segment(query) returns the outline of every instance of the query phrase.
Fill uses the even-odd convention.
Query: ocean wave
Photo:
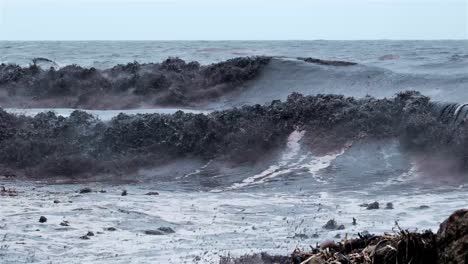
[[[61,177],[76,179],[94,177],[98,175],[137,175],[139,170],[155,168],[178,159],[196,159],[204,163],[214,160],[213,164],[225,162],[233,166],[256,163],[282,149],[286,149],[277,163],[244,183],[251,183],[269,180],[292,171],[309,170],[309,175],[327,167],[345,149],[360,141],[379,139],[398,139],[403,151],[422,157],[428,156],[449,162],[451,172],[462,174],[466,172],[467,126],[463,122],[455,124],[435,114],[430,99],[415,92],[407,92],[390,99],[377,99],[369,97],[360,99],[338,95],[305,96],[298,94],[291,94],[285,102],[275,101],[269,104],[248,106],[203,114],[185,113],[181,111],[171,114],[142,114],[132,115],[120,114],[107,122],[102,122],[88,113],[77,111],[71,113],[69,117],[62,117],[50,112],[31,117],[13,115],[1,110],[0,115],[0,174],[14,174],[40,178]],[[439,168],[446,167],[442,164],[433,164]],[[431,170],[430,164],[426,164],[426,168]]]
[[[467,74],[422,74],[398,73],[387,69],[346,61],[308,58],[268,57],[241,57],[210,65],[201,66],[198,62],[187,63],[183,60],[174,58],[158,63],[141,64],[136,62],[105,69],[86,68],[75,65],[49,67],[53,61],[43,58],[28,67],[4,64],[0,65],[0,106],[12,108],[48,108],[121,109],[167,107],[182,107],[213,108],[220,109],[247,104],[261,104],[276,100],[285,100],[290,93],[297,92],[306,95],[313,95],[327,93],[342,94],[347,96],[362,97],[369,95],[380,98],[390,97],[399,92],[407,90],[418,90],[434,100],[445,101],[468,101],[468,95],[463,91],[468,83]],[[39,64],[50,65],[45,68]]]

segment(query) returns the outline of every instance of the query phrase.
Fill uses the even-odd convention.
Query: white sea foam
[[[113,187],[104,185],[90,186],[97,191],[104,187],[108,193],[94,193],[79,195],[75,191],[85,186],[79,185],[46,186],[22,182],[4,183],[7,187],[19,190],[18,197],[1,197],[0,238],[0,256],[5,263],[192,263],[197,255],[201,257],[200,263],[219,263],[219,255],[235,255],[263,251],[278,254],[289,254],[297,245],[304,247],[326,239],[332,239],[337,234],[353,236],[358,232],[366,230],[372,233],[390,232],[396,220],[402,228],[414,229],[435,229],[453,211],[467,206],[468,194],[466,189],[453,188],[444,192],[436,191],[419,191],[389,195],[369,195],[353,192],[334,193],[325,191],[312,193],[252,192],[210,193],[185,191],[181,192],[162,191],[147,185]],[[367,210],[358,205],[370,201],[393,202],[395,210]],[[150,236],[144,234],[144,230],[153,230],[162,226],[171,226],[177,233],[164,236]],[[331,217],[347,228],[342,231],[329,231],[321,228]],[[96,234],[88,240],[78,239],[90,230]],[[311,237],[303,240],[294,238],[294,234],[305,234]],[[41,224],[37,221],[41,215],[48,217],[47,223]],[[149,191],[160,191],[160,196],[143,195]],[[59,226],[64,219],[70,222],[70,227]],[[128,190],[128,196],[119,196],[122,189]],[[353,216],[358,221],[356,226],[351,225]],[[419,205],[429,205],[430,209],[420,209]],[[115,227],[118,231],[106,231],[107,227]],[[311,238],[316,233],[320,238]],[[52,202],[59,199],[58,205]]]

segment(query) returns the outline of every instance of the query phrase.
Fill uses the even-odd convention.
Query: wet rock
[[[66,226],[66,227],[70,226],[69,221],[65,221],[65,220],[61,222],[60,225],[62,226]]]
[[[0,196],[18,196],[18,192],[14,189],[8,188],[10,189],[5,188],[4,186],[0,186]]]
[[[88,236],[84,235],[85,236],[81,236],[80,239],[85,240],[89,240],[90,238]]]
[[[81,194],[91,193],[92,191],[92,189],[87,187],[86,188],[80,189],[79,192]]]
[[[293,238],[303,239],[307,239],[309,238],[306,234],[296,233]]]
[[[468,209],[462,209],[455,212],[441,224],[437,236],[437,243],[439,259],[439,263],[454,264],[459,264],[468,263]]]
[[[107,193],[107,191],[105,190],[100,190],[99,193]]]
[[[108,231],[116,231],[117,229],[113,227],[109,227],[105,229]]]
[[[352,220],[352,225],[357,225],[357,219],[353,217],[352,219],[353,221]]]
[[[417,208],[418,209],[423,210],[428,209],[431,207],[426,205],[422,205]]]
[[[161,227],[159,228],[158,229],[158,230],[163,232],[167,234],[175,233],[175,232],[172,228],[168,227]]]
[[[128,194],[126,190],[123,190],[121,194],[121,196],[127,196],[127,194]]]
[[[341,234],[336,234],[334,237],[334,238],[339,239],[341,238]]]
[[[87,231],[89,232],[85,235],[89,237],[94,236],[94,233],[90,231]]]
[[[165,235],[175,233],[175,232],[172,228],[168,227],[161,227],[156,230],[148,230],[144,231],[145,234],[150,235]]]
[[[385,209],[389,210],[394,209],[393,203],[389,202],[388,204],[387,202]]]
[[[53,203],[56,204],[60,203],[60,201],[58,200],[54,200]]]
[[[344,61],[343,61],[323,60],[309,57],[310,58],[297,58],[306,62],[311,63],[329,66],[350,66],[357,65],[357,63]]]
[[[247,255],[238,258],[226,257],[221,257],[220,260],[219,264],[290,264],[290,257],[282,256],[273,256],[266,253],[259,253],[261,254]]]
[[[157,196],[160,194],[157,192],[149,192],[144,195],[153,196]]]
[[[336,230],[338,228],[337,221],[336,223],[335,219],[330,219],[323,227],[324,229],[331,230]]]
[[[147,235],[166,235],[166,233],[162,231],[158,230],[146,230],[143,232]]]
[[[373,202],[375,203],[368,204],[366,208],[368,210],[374,210],[379,209],[379,203],[377,202]]]
[[[47,222],[47,218],[45,216],[41,216],[39,219],[39,223],[43,223]]]
[[[316,233],[312,235],[312,238],[319,238],[319,234]]]
[[[337,229],[338,230],[345,230],[345,226],[342,224],[338,226]]]

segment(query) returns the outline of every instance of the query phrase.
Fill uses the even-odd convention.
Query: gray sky
[[[0,40],[250,40],[337,39],[468,39],[468,0],[132,0],[0,0]]]

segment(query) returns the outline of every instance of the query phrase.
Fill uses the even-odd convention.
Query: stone
[[[462,209],[456,211],[447,219],[441,224],[437,236],[437,245],[438,249],[439,263],[450,264],[468,264],[468,209]]]
[[[373,202],[375,203],[368,204],[366,208],[368,210],[374,210],[379,209],[379,203],[377,202]]]
[[[41,216],[39,219],[40,224],[41,223],[43,223],[47,222],[47,218],[45,216]]]
[[[91,193],[92,191],[92,189],[87,187],[86,188],[80,189],[79,193],[82,194]]]

